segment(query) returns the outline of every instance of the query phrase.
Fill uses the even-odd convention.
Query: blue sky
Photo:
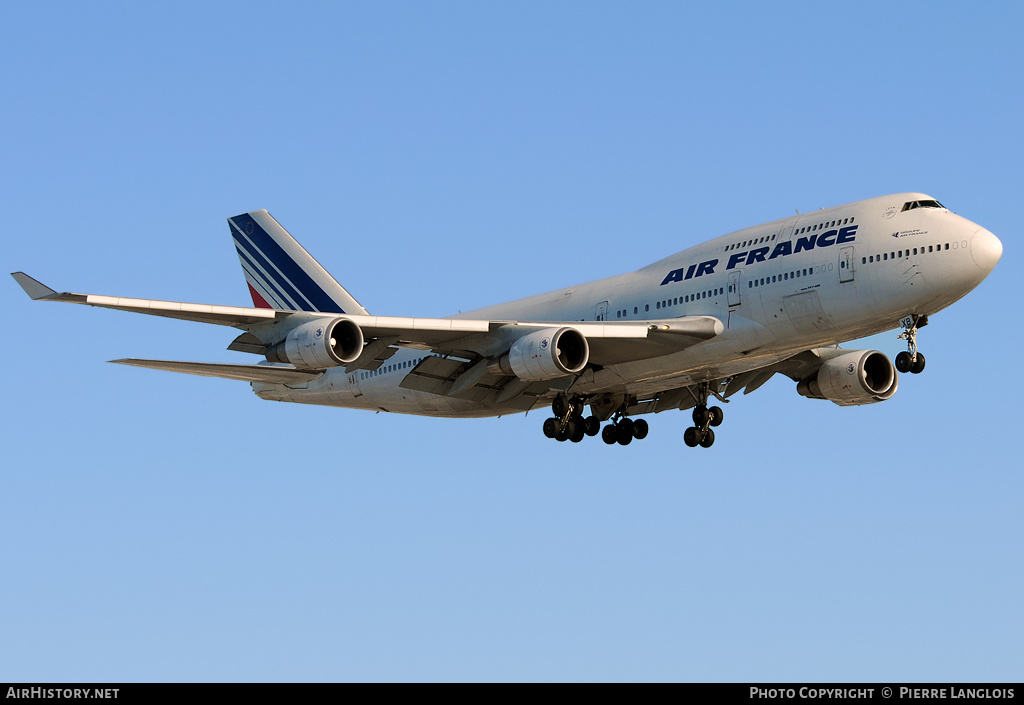
[[[899,191],[924,191],[1002,238],[1004,258],[990,278],[920,333],[929,368],[884,404],[848,409],[801,398],[784,378],[730,403],[714,449],[685,448],[686,413],[656,415],[648,439],[629,448],[554,443],[541,436],[542,415],[451,421],[262,402],[242,383],[124,368],[104,362],[126,356],[211,361],[252,360],[226,350],[232,330],[87,308],[32,303],[10,279],[4,293],[5,350],[0,509],[0,680],[728,680],[970,681],[1021,680],[1024,576],[1016,357],[1022,339],[1011,314],[1021,185],[1022,11],[1012,4],[732,4],[710,8],[681,3],[244,3],[7,4],[0,10],[4,137],[0,142],[5,271],[24,270],[60,290],[239,305],[249,301],[224,218],[266,207],[374,314],[442,316],[634,269],[712,236],[801,212]],[[893,355],[902,348],[895,331],[858,343]]]

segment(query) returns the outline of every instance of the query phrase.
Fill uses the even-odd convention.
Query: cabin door
[[[740,286],[741,280],[741,270],[733,270],[729,272],[728,285],[728,306],[739,306],[741,303]]]
[[[353,397],[358,397],[362,395],[358,382],[358,379],[361,373],[358,371],[348,375],[348,379],[349,389],[353,395]]]
[[[839,272],[840,282],[850,282],[854,280],[854,271],[853,267],[854,255],[854,246],[850,246],[841,248],[839,258]]]

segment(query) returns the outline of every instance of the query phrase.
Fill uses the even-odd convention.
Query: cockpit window
[[[941,203],[935,200],[921,200],[919,201],[911,201],[904,204],[902,211],[912,210],[918,208],[944,208]]]

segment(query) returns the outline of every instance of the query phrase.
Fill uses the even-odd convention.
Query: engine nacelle
[[[338,318],[329,321],[317,320],[308,322],[290,331],[284,341],[268,349],[265,356],[269,361],[289,363],[300,369],[323,369],[348,364],[357,359],[363,350],[364,338],[361,329],[350,319]]]
[[[815,376],[799,382],[797,386],[798,393],[809,398],[826,399],[840,406],[862,405],[887,400],[894,395],[898,387],[898,377],[894,365],[883,353],[876,351],[851,351],[825,362]]]
[[[577,373],[583,370],[589,359],[589,346],[585,336],[576,329],[565,327],[544,329],[527,335],[516,341],[508,352],[488,367],[490,373],[517,377],[525,381],[542,381]]]

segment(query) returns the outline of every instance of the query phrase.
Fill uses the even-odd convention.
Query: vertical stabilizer
[[[258,210],[227,219],[255,307],[284,310],[360,314],[368,313],[266,210]]]

